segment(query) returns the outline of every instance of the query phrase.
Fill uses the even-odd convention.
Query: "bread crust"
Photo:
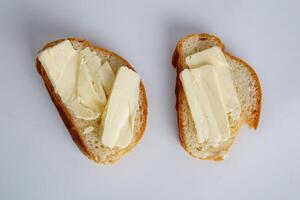
[[[172,63],[177,72],[175,93],[176,97],[176,105],[178,125],[179,135],[179,139],[181,144],[186,151],[193,157],[204,160],[212,160],[219,161],[225,159],[221,156],[215,156],[204,158],[200,158],[194,155],[187,147],[187,143],[185,139],[185,134],[183,123],[183,103],[184,105],[183,99],[185,96],[181,82],[179,78],[180,72],[185,69],[183,52],[182,52],[183,43],[193,37],[198,37],[199,40],[208,40],[213,41],[216,45],[220,47],[224,54],[229,57],[242,64],[250,73],[253,79],[255,79],[255,87],[258,92],[257,95],[257,100],[256,109],[252,111],[253,118],[243,119],[243,121],[240,121],[236,131],[240,128],[240,126],[244,123],[248,124],[249,127],[255,129],[258,127],[260,116],[261,111],[262,93],[260,83],[258,77],[253,68],[241,59],[236,57],[225,51],[225,46],[218,37],[204,33],[200,34],[191,34],[186,36],[179,40],[174,51],[172,58]],[[232,145],[235,139],[235,136],[227,147],[227,152]]]
[[[148,108],[147,100],[145,88],[142,81],[140,83],[140,92],[139,101],[141,102],[140,111],[142,113],[141,118],[141,126],[130,144],[125,148],[117,150],[114,154],[115,159],[99,160],[89,149],[85,143],[76,124],[72,115],[62,101],[60,97],[56,92],[43,66],[40,62],[38,58],[36,58],[36,65],[38,73],[40,74],[43,80],[49,94],[59,113],[61,117],[73,140],[79,148],[81,152],[85,155],[90,159],[98,163],[106,164],[110,164],[115,162],[119,160],[122,156],[131,151],[141,139],[144,133],[146,126],[147,122]],[[101,52],[102,54],[114,57],[119,60],[123,63],[128,67],[135,71],[133,67],[123,58],[115,53],[100,47],[98,47],[83,39],[73,38],[66,38],[64,39],[59,39],[55,41],[47,43],[39,52],[40,52],[61,42],[65,40],[71,41],[71,43],[75,42],[79,42],[85,46],[90,48],[95,51]]]

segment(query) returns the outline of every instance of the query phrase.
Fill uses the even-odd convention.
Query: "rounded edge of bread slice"
[[[175,95],[176,93],[176,104],[179,135],[180,142],[183,147],[191,156],[205,160],[223,160],[226,156],[238,133],[240,128],[243,124],[247,124],[251,128],[256,129],[258,125],[261,111],[262,93],[260,83],[257,75],[253,69],[247,63],[225,51],[225,46],[218,37],[203,33],[201,34],[191,34],[179,40],[173,54],[172,61],[173,66],[176,68],[177,73]],[[188,67],[185,61],[186,57],[197,52],[204,50],[213,46],[217,46],[221,48],[229,65],[234,85],[237,91],[237,94],[241,103],[241,115],[238,121],[229,120],[231,129],[231,135],[229,139],[216,147],[210,146],[198,142],[195,126],[179,76],[180,72]]]
[[[96,131],[99,129],[100,117],[96,120],[83,120],[74,117],[71,112],[62,101],[59,95],[55,91],[53,86],[44,68],[37,57],[36,59],[36,66],[39,73],[42,77],[45,85],[62,119],[72,138],[83,154],[84,154],[90,159],[98,163],[107,164],[115,163],[117,161],[124,155],[131,151],[141,139],[144,133],[146,127],[148,110],[147,99],[146,92],[142,80],[140,81],[139,106],[135,119],[134,136],[131,143],[127,147],[123,148],[115,147],[111,149],[103,145],[99,139],[98,139]],[[98,47],[83,39],[73,38],[66,38],[64,39],[60,39],[46,44],[39,52],[55,45],[65,40],[69,40],[72,44],[74,49],[78,50],[87,47],[96,52],[98,56],[107,61],[108,61],[114,71],[116,72],[118,67],[125,66],[135,71],[133,67],[123,58],[115,53],[100,47]],[[94,130],[95,134],[84,134],[84,129],[90,126],[98,126],[99,127]]]

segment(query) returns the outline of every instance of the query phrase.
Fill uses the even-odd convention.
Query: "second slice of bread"
[[[125,148],[121,148],[115,147],[111,149],[103,145],[97,134],[99,130],[100,118],[93,120],[84,120],[74,117],[69,109],[65,106],[60,97],[55,91],[53,86],[43,66],[37,58],[36,63],[37,68],[44,81],[46,87],[58,111],[73,139],[82,152],[90,159],[100,163],[113,163],[120,159],[124,155],[132,149],[139,142],[142,137],[146,127],[147,117],[147,99],[145,89],[142,81],[140,82],[139,105],[135,119],[134,136],[131,143]],[[85,40],[74,38],[67,38],[72,44],[74,49],[79,50],[89,47],[93,51],[103,60],[108,61],[113,70],[116,72],[119,67],[126,66],[134,70],[133,68],[126,60],[114,53],[105,49],[97,47]],[[60,39],[45,45],[41,51],[45,49],[53,46],[61,42],[66,39]],[[91,126],[95,127],[95,130],[90,133],[85,134],[84,130]]]
[[[180,141],[185,150],[194,157],[202,159],[215,160],[222,160],[226,156],[229,149],[235,139],[242,124],[246,123],[250,127],[256,129],[258,125],[261,109],[261,104],[262,94],[259,80],[255,72],[247,63],[225,51],[224,45],[219,38],[208,34],[192,34],[183,38],[178,42],[172,58],[172,62],[177,71],[176,92],[177,101],[176,105],[178,122],[179,134]],[[241,104],[241,118],[237,121],[230,120],[231,134],[230,139],[223,143],[217,147],[208,146],[198,142],[195,126],[184,92],[179,76],[181,71],[188,67],[185,61],[186,57],[195,53],[209,48],[215,46],[219,46],[222,50],[230,67],[231,74],[238,97]]]

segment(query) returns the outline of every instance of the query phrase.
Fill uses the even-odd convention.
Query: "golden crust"
[[[143,135],[146,127],[148,110],[146,92],[143,84],[141,80],[140,87],[140,97],[139,101],[141,102],[140,111],[142,113],[141,118],[141,127],[139,128],[139,132],[135,133],[135,136],[130,144],[125,148],[117,150],[114,154],[115,159],[102,160],[98,160],[96,156],[89,150],[84,141],[81,135],[79,130],[75,124],[74,119],[62,101],[60,97],[55,91],[44,68],[37,57],[36,60],[36,66],[39,73],[43,79],[46,87],[52,100],[56,107],[60,115],[72,138],[79,148],[83,154],[87,156],[90,159],[96,162],[106,164],[115,162],[128,152],[130,152],[136,145],[139,142]],[[72,38],[68,38],[64,39],[60,39],[46,44],[40,51],[53,46],[64,40],[69,39],[72,43],[77,42],[81,43],[85,46],[89,47],[95,51],[101,52],[101,54],[111,56],[116,58],[122,62],[126,64],[126,66],[134,70],[134,68],[124,59],[120,56],[115,53],[105,49],[93,45],[87,41],[82,39]]]
[[[260,83],[258,77],[253,68],[244,61],[232,55],[224,50],[225,46],[218,37],[210,35],[206,33],[200,34],[191,34],[179,40],[174,51],[172,59],[172,63],[175,68],[177,72],[175,93],[176,95],[176,105],[178,125],[179,134],[179,138],[180,142],[183,147],[192,157],[199,158],[191,153],[187,147],[187,143],[185,139],[185,133],[183,123],[183,117],[182,113],[183,113],[184,104],[183,100],[185,96],[181,82],[179,78],[179,75],[182,70],[184,70],[184,60],[182,49],[183,51],[183,43],[193,37],[198,37],[199,40],[208,40],[212,41],[221,48],[224,53],[231,58],[240,63],[249,71],[252,77],[255,81],[255,87],[258,93],[257,98],[257,102],[256,109],[252,111],[253,118],[245,119],[245,123],[247,123],[249,127],[256,129],[259,123],[261,109],[262,93]],[[219,156],[214,156],[205,158],[202,160],[214,160],[216,161],[223,160],[223,157],[218,155]],[[230,142],[231,143],[228,145],[227,152],[235,140],[236,133],[234,137]],[[234,131],[238,132],[239,129],[243,122],[242,120],[237,126]]]

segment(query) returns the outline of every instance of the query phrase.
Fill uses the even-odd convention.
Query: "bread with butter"
[[[147,117],[147,99],[145,89],[142,81],[140,81],[139,90],[138,105],[134,121],[134,135],[129,145],[123,148],[116,147],[110,148],[102,144],[102,143],[97,134],[99,132],[100,124],[100,118],[93,120],[86,120],[75,117],[68,107],[65,105],[60,96],[55,90],[50,78],[45,69],[45,68],[37,57],[36,62],[36,66],[39,73],[43,79],[46,87],[63,121],[74,141],[82,152],[90,159],[96,162],[105,164],[108,163],[113,163],[119,160],[125,154],[133,149],[143,136],[146,127]],[[107,61],[113,70],[115,71],[122,66],[126,66],[130,69],[134,70],[132,66],[124,59],[117,54],[103,48],[98,47],[83,39],[71,38],[67,38],[54,41],[46,44],[39,52],[56,45],[65,40],[69,40],[75,50],[83,50],[86,46],[101,59]]]
[[[177,72],[176,89],[175,91],[177,100],[176,104],[178,124],[180,142],[185,150],[192,156],[200,159],[209,160],[223,160],[227,154],[237,135],[240,127],[244,124],[248,124],[249,127],[256,129],[258,125],[261,109],[262,93],[258,77],[255,72],[247,63],[225,51],[225,46],[218,37],[203,33],[204,34],[191,34],[179,40],[173,54],[172,61],[173,66],[175,67]],[[197,138],[197,134],[195,126],[183,87],[179,75],[183,70],[188,68],[186,61],[186,57],[214,46],[218,46],[222,50],[228,64],[229,64],[232,81],[241,105],[241,113],[239,119],[237,120],[228,119],[230,126],[230,138],[225,142],[218,146],[207,146],[203,143],[200,143]]]

